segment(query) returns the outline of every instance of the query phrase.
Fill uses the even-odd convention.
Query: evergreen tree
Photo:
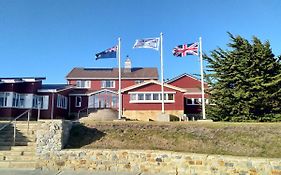
[[[208,93],[210,94],[211,100],[215,105],[209,105],[207,108],[207,114],[212,120],[235,121],[244,121],[249,120],[268,121],[281,120],[281,68],[280,57],[275,57],[271,50],[269,41],[262,43],[257,37],[253,37],[252,43],[240,36],[234,36],[229,33],[231,40],[228,46],[231,50],[224,50],[220,48],[216,49],[211,52],[211,56],[204,55],[204,59],[208,61],[208,72],[207,77],[213,81],[208,82],[211,86]]]

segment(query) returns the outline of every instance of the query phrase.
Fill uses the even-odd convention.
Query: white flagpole
[[[118,92],[119,98],[118,96],[119,101],[118,104],[119,102],[119,106],[118,109],[119,107],[118,118],[120,121],[121,117],[122,113],[121,115],[122,108],[122,104],[121,106],[122,101],[121,98],[122,98],[121,93],[121,39],[119,36],[118,41],[118,58],[119,74],[119,80],[118,78],[119,88]]]
[[[161,88],[162,104],[162,114],[166,113],[165,112],[164,105],[164,73],[163,58],[163,34],[161,31],[160,36],[160,52],[161,68]]]
[[[200,63],[201,67],[200,65],[201,69],[201,88],[202,102],[201,100],[202,108],[203,120],[207,119],[206,118],[205,109],[205,104],[204,89],[204,85],[203,70],[203,65],[202,50],[202,39],[203,38],[199,37],[200,51]]]

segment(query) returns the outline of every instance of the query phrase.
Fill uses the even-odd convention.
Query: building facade
[[[119,104],[118,93],[119,87],[118,68],[74,68],[66,75],[67,84],[41,84],[45,78],[37,77],[0,78],[0,119],[12,119],[18,116],[27,110],[31,110],[31,117],[33,120],[42,119],[58,119],[63,118],[72,119],[79,118],[80,114],[103,109],[111,109],[118,110]],[[141,120],[145,121],[154,120],[158,120],[158,116],[162,113],[162,103],[161,84],[158,80],[158,73],[157,68],[151,68],[133,67],[128,57],[125,63],[125,67],[121,69],[121,96],[122,116],[134,120]],[[194,115],[197,119],[201,112],[201,82],[196,78],[187,74],[182,74],[164,83],[164,108],[165,114],[169,114],[174,118],[181,118],[187,115],[191,120]],[[209,97],[205,94],[205,98]],[[207,84],[204,85],[207,89]]]
[[[73,87],[68,85],[47,85],[43,85],[42,82],[46,78],[38,77],[16,77],[11,78],[0,78],[0,119],[8,120],[12,120],[26,111],[30,111],[30,116],[31,120],[46,119],[51,119],[62,118],[68,115],[69,108],[68,103],[68,99],[69,93]]]

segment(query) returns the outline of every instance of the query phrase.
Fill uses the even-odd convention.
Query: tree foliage
[[[231,50],[223,50],[222,48],[218,48],[212,51],[210,56],[204,55],[204,59],[208,61],[208,72],[207,76],[210,81],[211,88],[208,90],[212,101],[216,105],[209,105],[206,110],[209,117],[214,120],[233,121],[244,121],[249,120],[268,121],[281,120],[281,65],[280,61],[281,57],[275,57],[270,47],[270,43],[267,41],[263,43],[256,37],[253,37],[252,43],[240,36],[234,36],[229,33],[231,41],[228,46]]]

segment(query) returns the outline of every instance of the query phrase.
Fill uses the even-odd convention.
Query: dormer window
[[[91,82],[87,80],[77,80],[76,82],[76,86],[79,88],[90,88],[90,86]]]
[[[144,82],[144,80],[135,80],[135,84],[139,84]]]

